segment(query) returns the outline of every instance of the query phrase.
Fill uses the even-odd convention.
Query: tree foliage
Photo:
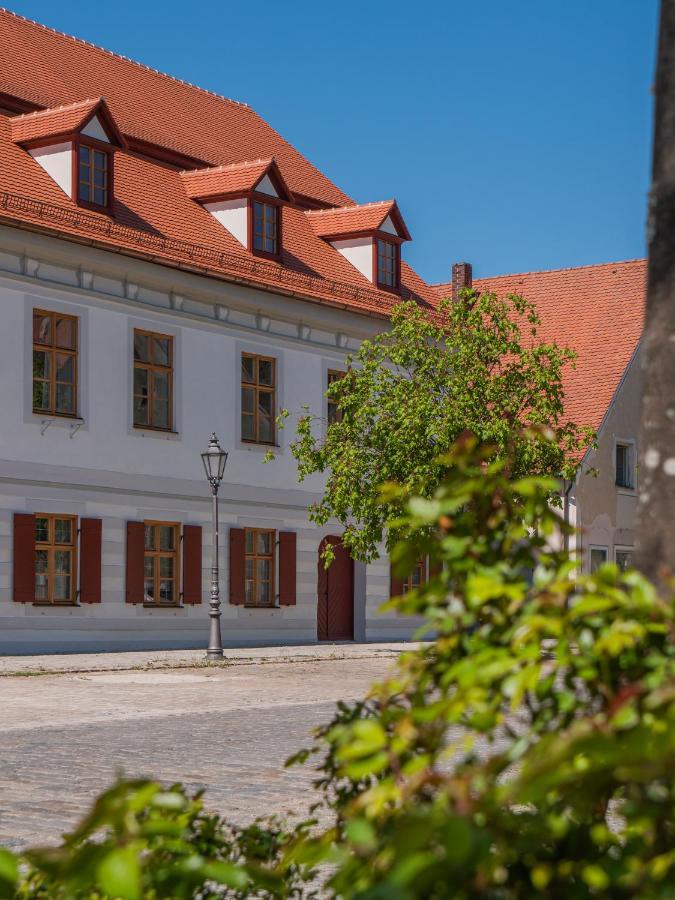
[[[539,320],[532,304],[514,294],[502,299],[493,294],[464,291],[458,301],[443,303],[437,315],[427,313],[411,302],[400,304],[394,312],[390,330],[363,342],[355,358],[347,358],[347,376],[331,385],[327,394],[339,407],[339,420],[322,429],[311,414],[301,415],[292,447],[301,480],[316,472],[326,473],[327,485],[323,498],[310,511],[311,519],[321,525],[336,518],[344,528],[343,540],[353,557],[369,561],[377,555],[378,545],[387,534],[389,548],[397,541],[397,534],[384,529],[392,508],[379,500],[379,485],[392,481],[414,492],[432,491],[442,476],[438,456],[449,449],[459,434],[468,429],[495,448],[496,456],[509,456],[515,477],[525,474],[571,475],[578,450],[590,442],[589,434],[564,418],[562,376],[565,365],[573,365],[573,352],[539,340],[537,332]],[[526,426],[547,426],[553,439],[544,443],[532,439]]]

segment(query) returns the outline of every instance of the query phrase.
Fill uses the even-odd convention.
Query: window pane
[[[134,393],[147,398],[148,392],[148,370],[143,368],[135,367],[134,370]]]
[[[144,548],[147,550],[155,550],[155,527],[151,525],[146,524],[144,531]]]
[[[36,410],[48,410],[50,405],[49,396],[49,384],[45,382],[34,382],[33,387],[33,408]]]
[[[248,555],[254,553],[254,540],[255,534],[253,531],[247,530],[245,533],[245,551]]]
[[[48,569],[48,550],[36,550],[35,563],[36,572],[41,573],[46,573]]]
[[[242,355],[242,359],[241,363],[242,367],[242,381],[250,383],[255,382],[254,369],[255,359],[252,357]]]
[[[88,165],[90,161],[90,149],[85,146],[79,146],[79,157],[80,163],[85,163]]]
[[[267,391],[260,391],[258,394],[258,411],[261,416],[271,416],[273,412],[273,396],[271,392]]]
[[[153,377],[153,399],[169,400],[169,372],[155,371]]]
[[[273,363],[269,360],[258,360],[258,373],[259,383],[262,385],[273,386]]]
[[[160,576],[166,578],[172,578],[174,575],[174,559],[171,557],[160,557]]]
[[[172,580],[162,580],[160,583],[160,603],[172,603],[174,599],[174,584]]]
[[[257,575],[258,581],[270,581],[270,559],[257,559]]]
[[[64,413],[73,413],[75,412],[73,387],[69,385],[56,384],[56,411]]]
[[[64,349],[75,349],[76,339],[76,335],[75,320],[57,317],[55,321],[55,346]]]
[[[98,205],[105,206],[106,202],[105,192],[104,192],[103,188],[98,187],[94,187],[93,194],[93,202]]]
[[[72,528],[73,522],[69,519],[55,519],[55,530],[54,541],[58,544],[72,544]]]
[[[264,251],[264,241],[262,235],[257,232],[254,236],[254,250]]]
[[[33,317],[33,338],[34,342],[44,344],[51,344],[51,317],[43,315],[44,314],[34,312]]]
[[[271,605],[271,593],[270,586],[269,582],[262,582],[258,581],[258,593],[257,602],[261,605]]]
[[[271,554],[271,540],[272,536],[270,532],[258,532],[258,543],[257,552],[260,554]]]
[[[255,423],[253,415],[243,414],[242,417],[242,439],[252,441],[256,439],[255,430]]]
[[[54,571],[58,574],[69,574],[71,570],[71,555],[69,551],[57,550],[54,554]]]
[[[159,530],[160,534],[160,549],[164,551],[174,549],[175,537],[175,528],[172,526],[160,526]]]
[[[248,605],[252,605],[254,602],[254,584],[252,580],[245,580],[245,603]]]
[[[607,548],[591,548],[590,555],[590,563],[591,573],[595,572],[607,559]]]
[[[249,413],[254,413],[255,390],[251,388],[242,388],[242,412]]]
[[[146,398],[138,397],[134,397],[134,425],[148,425],[148,403]]]
[[[53,601],[63,601],[70,600],[70,575],[55,575],[54,578]]]
[[[56,354],[56,380],[60,382],[73,383],[74,381],[74,358],[72,355]]]
[[[37,542],[45,542],[49,540],[48,522],[48,518],[36,517],[36,523],[35,538]]]
[[[49,378],[50,372],[51,353],[42,351],[34,351],[33,356],[33,376],[36,378]]]
[[[616,550],[616,562],[621,571],[626,571],[626,569],[630,568],[632,564],[632,551],[629,550],[625,551],[620,551]]]
[[[154,557],[150,556],[144,556],[144,575],[146,579],[151,579],[154,575]]]
[[[167,338],[153,338],[153,347],[154,353],[153,362],[159,365],[168,366],[170,363],[170,340]]]
[[[107,161],[106,155],[102,151],[94,150],[94,167],[101,169],[105,168]]]
[[[264,417],[260,416],[258,424],[259,428],[258,440],[262,442],[272,443],[274,439],[274,424],[271,418]]]
[[[145,362],[149,362],[149,342],[148,335],[137,332],[134,333],[134,359]]]
[[[152,425],[158,428],[169,428],[170,424],[169,419],[169,405],[167,400],[153,400],[153,418]]]
[[[95,169],[93,175],[94,173],[94,185],[102,189],[105,187],[106,179],[106,175],[104,170],[100,169]]]
[[[152,603],[154,600],[154,581],[146,579],[144,585],[144,602],[148,603]]]
[[[35,593],[36,601],[41,602],[48,601],[48,577],[43,574],[38,574],[36,571],[35,586]]]

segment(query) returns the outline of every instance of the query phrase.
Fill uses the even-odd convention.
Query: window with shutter
[[[38,513],[35,516],[35,602],[46,604],[67,605],[76,603],[77,544],[77,518],[73,516]]]

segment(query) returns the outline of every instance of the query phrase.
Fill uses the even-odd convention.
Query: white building
[[[343,369],[345,354],[384,327],[393,304],[402,296],[430,305],[434,294],[400,259],[400,246],[410,237],[394,201],[359,207],[246,107],[0,10],[0,414],[0,652],[187,646],[204,646],[208,627],[211,498],[199,457],[214,430],[230,456],[220,493],[221,571],[224,640],[227,644],[405,637],[411,624],[376,612],[390,590],[389,564],[353,565],[343,552],[327,576],[319,571],[319,543],[338,531],[308,524],[307,509],[323,489],[319,478],[299,485],[286,431],[274,429],[280,407],[299,412],[304,403],[325,415],[328,374]],[[265,465],[262,457],[272,447],[277,459]]]

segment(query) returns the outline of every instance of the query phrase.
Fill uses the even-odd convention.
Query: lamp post
[[[206,656],[208,660],[223,659],[223,652],[220,623],[221,615],[219,593],[218,534],[218,490],[223,477],[228,454],[221,448],[214,431],[211,436],[207,450],[201,454],[206,476],[211,488],[213,500],[212,505],[212,515],[213,519],[212,532],[213,538],[211,578],[211,590],[209,614],[210,618],[210,626],[209,643]]]

